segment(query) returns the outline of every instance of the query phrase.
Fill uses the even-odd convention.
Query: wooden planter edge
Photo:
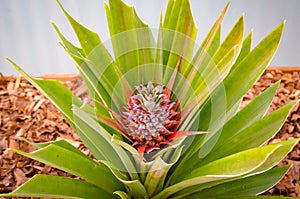
[[[300,66],[269,66],[266,70],[266,72],[274,70],[280,70],[284,72],[300,72]]]
[[[47,79],[54,79],[59,80],[63,82],[64,82],[76,79],[76,78],[80,75],[75,73],[73,74],[48,74],[41,76],[37,76],[38,78]],[[283,72],[300,72],[300,66],[270,66],[264,71],[267,72],[273,71],[275,70],[279,70]]]
[[[33,77],[44,79],[53,80],[58,80],[64,83],[68,81],[71,81],[76,79],[77,77],[78,79],[79,74],[73,73],[69,74],[48,74],[36,76]],[[279,70],[286,73],[287,72],[300,72],[300,66],[270,66],[264,71],[267,72],[273,71],[275,70]]]

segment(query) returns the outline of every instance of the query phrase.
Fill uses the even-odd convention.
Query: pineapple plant
[[[296,139],[266,145],[267,141],[279,130],[296,101],[290,103],[268,115],[265,114],[280,82],[274,84],[241,110],[240,105],[243,95],[250,89],[266,68],[274,55],[279,44],[285,22],[280,24],[255,47],[251,47],[252,31],[244,38],[244,14],[239,18],[223,41],[221,41],[221,26],[228,4],[224,8],[201,45],[196,44],[197,29],[188,0],[169,0],[165,14],[160,19],[160,24],[157,30],[152,29],[140,19],[134,7],[128,5],[121,0],[109,0],[105,5],[106,13],[111,37],[110,42],[111,48],[94,32],[79,23],[58,3],[71,25],[80,43],[80,47],[74,45],[63,35],[55,23],[51,23],[61,39],[61,45],[75,62],[78,70],[85,83],[93,101],[93,105],[82,102],[58,81],[33,78],[12,61],[8,59],[17,70],[56,105],[69,123],[73,127],[94,157],[89,158],[65,139],[44,143],[29,143],[36,147],[36,151],[29,153],[14,149],[10,150],[70,173],[79,178],[72,178],[44,175],[37,175],[11,193],[0,195],[2,197],[22,196],[64,198],[150,198],[154,199],[181,198],[250,198],[255,197],[277,183],[291,166],[274,167],[300,141]],[[265,196],[257,196],[263,198],[270,198]]]

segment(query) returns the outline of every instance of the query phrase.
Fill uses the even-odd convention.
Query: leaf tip
[[[104,1],[104,5],[105,9],[109,9],[109,5],[107,1]]]
[[[5,59],[8,61],[10,61],[10,58],[6,56],[4,56],[4,60]]]
[[[281,83],[281,79],[280,79],[273,84],[276,85],[277,89],[280,83]]]
[[[286,23],[286,20],[285,20],[278,26],[281,30],[282,31]]]
[[[56,0],[57,4],[64,10],[64,9],[61,2],[59,1],[61,0]]]
[[[10,60],[10,58],[5,56],[4,58],[9,62],[15,67],[18,67],[16,63],[14,61],[13,62],[11,58]]]
[[[227,4],[226,4],[221,13],[222,13],[223,17],[224,16],[231,2],[232,1],[228,0]]]
[[[68,18],[70,18],[71,17],[65,9],[60,1],[61,0],[57,0],[57,2],[59,6],[67,17]]]
[[[56,25],[54,21],[50,21],[51,24],[56,31],[57,33],[58,31],[59,30],[57,25]]]

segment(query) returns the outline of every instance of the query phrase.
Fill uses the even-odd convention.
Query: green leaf
[[[148,26],[138,17],[136,12],[133,7],[128,5],[120,0],[109,0],[109,4],[105,3],[106,14],[114,52],[115,58],[118,65],[122,74],[124,74],[135,67],[151,63],[153,62],[153,50],[151,49],[155,47],[152,34]]]
[[[87,87],[91,97],[95,101],[100,101],[107,106],[111,106],[111,97],[114,87],[120,78],[119,72],[116,65],[111,56],[107,50],[103,45],[100,40],[96,39],[94,43],[89,46],[88,53],[84,53],[82,49],[76,47],[65,38],[58,28],[55,23],[52,23],[57,33],[61,39],[63,43],[65,49],[68,53],[74,60],[77,64],[77,68],[79,71]],[[84,27],[73,19],[63,8],[61,4],[60,5],[70,22],[73,28],[77,34],[81,35],[86,33],[91,35],[90,37],[100,38],[91,31]],[[106,115],[109,115],[107,111],[101,106],[96,103],[94,103],[99,113]],[[78,37],[79,40],[83,38]]]
[[[242,196],[238,198],[243,199],[292,199],[290,198],[298,199],[294,197],[290,197],[276,196]],[[213,199],[229,199],[229,198],[231,199],[231,197],[228,197],[225,196],[221,197],[217,197]]]
[[[81,66],[82,64],[82,59],[79,57],[82,57],[84,54],[83,50],[81,48],[77,47],[74,45],[64,37],[64,36],[60,31],[56,24],[53,22],[51,22],[55,30],[62,41],[61,46],[62,44],[64,48],[75,62],[76,62],[78,66]]]
[[[83,156],[81,157],[86,158],[86,155],[79,150],[70,143],[64,139],[58,139],[60,140],[46,142],[38,143],[31,142],[23,138],[20,138],[20,140],[22,140],[35,147],[39,149],[42,149],[49,146],[50,145],[56,145],[72,152],[77,154],[78,155]]]
[[[76,126],[75,128],[79,135],[81,139],[85,144],[87,147],[96,158],[98,160],[109,160],[113,162],[117,165],[121,166],[119,161],[120,161],[117,154],[112,145],[111,141],[111,135],[102,127],[97,123],[97,121],[88,114],[82,110],[78,107],[74,106],[73,108],[74,114],[74,118],[76,122]]]
[[[212,57],[215,63],[219,63],[222,58],[223,58],[224,54],[227,54],[228,50],[233,48],[235,46],[240,46],[240,48],[242,43],[244,32],[244,15],[242,15],[233,27],[224,40],[221,45],[217,50],[213,56],[214,57]]]
[[[180,149],[175,151],[171,156],[172,156],[169,162],[164,161],[160,156],[155,159],[153,163],[152,163],[146,178],[144,185],[150,197],[162,191],[164,186],[166,177],[170,169],[178,160],[182,151],[182,148],[178,148]]]
[[[217,198],[225,196],[231,196],[230,198],[234,197],[249,196],[254,196],[263,192],[269,189],[275,185],[284,175],[288,170],[291,166],[284,166],[280,167],[277,167],[263,173],[245,178],[240,179],[220,184],[203,190],[188,196],[188,198],[194,199],[203,198]]]
[[[205,165],[195,169],[183,178],[186,179],[204,175],[223,176],[228,177],[232,176],[243,175],[252,171],[262,165],[267,159],[270,155],[276,151],[279,146],[278,145],[268,145],[263,147],[255,148],[233,154],[229,156],[216,160]]]
[[[226,142],[228,143],[232,141],[232,136],[236,135],[263,117],[270,105],[272,101],[275,94],[277,88],[280,82],[277,82],[269,88],[264,92],[255,98],[245,107],[229,120],[225,124],[214,136],[214,140],[206,142],[200,151],[197,155],[203,158],[209,153],[209,158],[202,161],[210,162],[208,159],[215,160],[219,157],[219,154],[214,152],[215,149],[222,146]],[[211,146],[207,147],[207,145],[212,145],[213,147],[212,149]],[[214,157],[216,154],[218,157]]]
[[[31,77],[26,73],[12,61],[8,59],[21,74],[30,82],[37,88],[42,91],[44,95],[48,97],[61,112],[65,117],[70,124],[77,132],[84,143],[89,149],[94,156],[98,159],[102,159],[108,155],[113,162],[120,166],[123,164],[117,161],[120,160],[115,158],[119,156],[117,155],[114,150],[108,150],[112,147],[108,136],[110,136],[104,129],[100,130],[107,133],[102,134],[106,136],[106,137],[101,136],[98,131],[94,131],[93,127],[89,127],[78,115],[74,115],[75,113],[72,107],[78,107],[82,104],[77,97],[72,94],[67,88],[57,81],[53,80],[45,80],[35,79]],[[99,126],[98,122],[92,121],[95,127]],[[84,112],[85,120],[88,113]],[[103,153],[104,150],[107,153]],[[78,108],[74,110],[79,110]],[[81,114],[83,111],[81,109]]]
[[[56,144],[51,144],[41,149],[31,153],[27,153],[19,150],[13,149],[11,150],[17,153],[36,160],[67,172],[77,176],[85,180],[90,183],[95,185],[109,193],[122,189],[122,185],[112,174],[106,167],[97,163],[87,156],[82,153],[82,155],[78,154],[78,152],[72,152],[75,150],[79,151],[81,153],[77,148],[71,150],[61,147]]]
[[[214,24],[199,48],[194,57],[192,63],[187,67],[183,68],[183,75],[191,79],[193,79],[195,75],[197,75],[199,68],[201,64],[209,62],[211,59],[211,57],[220,46],[220,36],[221,24],[228,7],[229,3],[227,4]],[[191,136],[187,137],[184,143],[188,143],[187,145],[191,147],[185,152],[180,161],[184,163],[183,159],[187,159],[199,149],[203,140],[203,135],[199,135],[195,136]],[[203,102],[207,98],[208,93],[201,92],[202,96],[198,96],[197,103],[195,103],[195,99],[191,100],[195,104]],[[207,86],[208,85],[203,84],[194,86],[196,89],[204,91]],[[180,93],[184,93],[184,90],[186,90],[186,94],[183,96],[189,96],[191,99],[192,95],[188,94],[188,89],[179,87]],[[218,78],[220,75],[218,71],[214,70],[217,68],[211,65],[213,69],[208,69],[207,72],[209,72],[216,71],[212,77],[217,74]],[[211,83],[210,82],[207,77],[208,74],[198,76],[199,80],[200,78],[204,83],[204,78],[206,78],[207,83]],[[169,1],[169,7],[173,7],[172,3],[175,1]],[[168,21],[167,17],[171,14],[166,14],[165,21]],[[190,116],[194,121],[197,117],[195,116]],[[197,108],[193,108],[193,111],[198,112]],[[182,82],[187,80],[182,80],[179,85],[184,83]],[[192,145],[188,142],[193,141]],[[171,11],[171,8],[166,9]],[[231,58],[228,55],[227,58]],[[191,92],[195,92],[194,90]],[[212,87],[214,86],[209,86]],[[193,122],[188,122],[191,123]],[[183,169],[178,169],[181,170]]]
[[[184,196],[188,195],[192,193],[199,192],[199,195],[202,190],[206,191],[205,190],[208,188],[214,187],[224,183],[230,184],[230,186],[232,185],[228,182],[230,182],[241,179],[247,179],[252,176],[259,175],[263,173],[268,171],[282,160],[286,154],[288,154],[299,141],[299,139],[295,139],[293,140],[285,141],[273,144],[274,146],[278,146],[278,147],[268,158],[268,159],[256,169],[249,173],[245,175],[239,177],[231,178],[228,179],[204,183],[189,187],[180,191],[173,196]],[[272,181],[272,177],[268,183],[264,183],[262,184],[258,183],[255,185],[257,188],[261,188],[266,186],[270,186],[268,188],[276,183],[279,179]],[[265,189],[252,194],[253,195],[254,195],[266,190],[267,188]],[[238,193],[232,192],[230,193],[232,194],[236,194]],[[239,187],[240,190],[241,191],[240,187],[244,187],[242,186]],[[281,177],[284,175],[282,173]],[[243,190],[247,191],[247,189]]]
[[[229,3],[228,3],[223,10],[204,40],[195,55],[192,61],[192,64],[188,65],[187,67],[183,68],[183,72],[182,72],[185,77],[189,76],[192,80],[193,79],[199,69],[199,67],[205,63],[207,63],[211,58],[211,57],[219,47],[220,46],[221,24],[227,9],[229,5]]]
[[[148,194],[143,184],[138,180],[129,181],[125,181],[119,180],[122,182],[127,186],[129,190],[128,191],[130,196],[132,196],[134,198],[147,198],[145,199],[149,198],[148,195]]]
[[[164,32],[162,23],[162,13],[160,13],[160,22],[158,32],[155,56],[155,62],[156,66],[155,69],[154,74],[156,74],[156,77],[152,80],[155,82],[163,82],[163,70],[164,66],[163,61],[163,55],[164,51],[163,46],[163,32]]]
[[[213,86],[209,86],[211,77],[218,78],[217,84],[219,84],[227,74],[230,70],[232,65],[237,57],[241,46],[244,29],[244,17],[242,16],[237,22],[222,43],[217,49],[215,53],[210,55],[206,55],[209,49],[202,48],[202,46],[198,51],[195,57],[194,56],[193,64],[197,71],[198,72],[194,74],[192,86],[196,91],[198,93],[202,92],[206,89],[210,89],[210,93],[215,87]],[[224,62],[224,57],[229,54],[230,51],[233,51],[235,56],[233,60],[229,62],[229,66],[221,63]],[[218,26],[214,27],[216,29],[220,27],[221,19],[222,19],[227,7],[226,7],[222,13],[220,17],[216,22]],[[219,33],[215,29],[214,34]],[[193,72],[189,75],[192,76]],[[207,77],[209,74],[210,78]]]
[[[202,143],[204,139],[204,135],[198,135],[194,138],[193,136],[189,137],[185,140],[184,145],[190,146],[188,148],[182,156],[177,165],[176,172],[174,168],[170,179],[176,179],[178,175],[184,175],[185,171],[190,169],[196,164],[198,164],[200,160],[199,158],[204,158],[208,153],[209,155],[208,159],[202,161],[212,160],[216,160],[218,153],[214,153],[214,150],[222,145],[227,141],[231,141],[231,136],[240,132],[255,122],[263,117],[272,101],[275,94],[277,88],[280,82],[279,81],[273,85],[265,91],[251,101],[251,102],[228,121],[226,123],[215,135],[217,141],[211,142],[206,142],[206,144],[202,146]],[[213,144],[215,148],[207,147],[205,146],[209,144]],[[188,143],[190,139],[192,143]],[[200,153],[197,153],[199,150],[200,149]]]
[[[100,197],[104,199],[110,199],[114,197],[112,193],[109,193],[93,185],[83,181],[70,178],[56,176],[42,175],[36,175],[28,181],[13,192],[8,194],[0,194],[0,197],[16,197],[14,196],[23,197],[35,197],[68,198],[79,198],[94,199]]]
[[[202,43],[194,58],[194,59],[198,61],[193,61],[193,64],[197,67],[199,67],[204,60],[206,54],[210,57],[214,55],[215,51],[219,48],[220,44],[221,22],[222,23],[224,16],[228,8],[229,4],[228,2],[227,4],[217,19],[213,26],[210,30],[206,37]]]
[[[189,187],[203,183],[206,183],[219,180],[232,178],[240,176],[245,175],[253,171],[263,164],[278,147],[281,147],[278,145],[270,145],[261,147],[248,150],[235,154],[226,157],[209,163],[208,164],[190,171],[186,171],[187,174],[184,176],[180,176],[179,179],[176,179],[176,183],[166,188],[160,193],[153,197],[153,199],[162,199],[167,198],[179,191]]]
[[[224,113],[220,114],[219,112],[223,112],[227,111],[225,106],[213,106],[212,108],[216,107],[218,109],[217,111],[211,110],[210,114],[205,116],[200,114],[198,119],[199,109],[204,102],[218,85],[222,86],[222,82],[229,72],[239,53],[241,46],[244,30],[244,17],[242,16],[237,22],[216,52],[211,59],[206,62],[200,63],[200,66],[195,66],[200,71],[191,71],[189,75],[188,79],[191,79],[191,84],[196,94],[196,99],[189,98],[191,105],[186,106],[195,106],[191,109],[190,107],[182,109],[190,113],[190,114],[187,120],[192,126],[196,122],[198,126],[204,129],[208,129],[209,125],[214,128],[218,128],[222,124],[225,117]],[[227,98],[224,90],[221,95],[219,92],[218,98],[223,99]],[[200,62],[196,58],[196,62]],[[214,131],[211,127],[210,131]],[[216,99],[212,98],[213,102]],[[199,59],[202,59],[201,55]],[[211,123],[208,122],[210,119]],[[191,117],[195,119],[191,119]]]
[[[201,124],[203,125],[199,125],[199,130],[207,130],[208,126],[206,125],[210,123],[210,110],[214,107],[221,107],[226,103],[226,111],[229,111],[242,97],[252,86],[259,77],[263,72],[270,62],[275,53],[280,41],[284,25],[284,22],[276,28],[264,39],[236,66],[234,70],[230,71],[229,75],[225,78],[224,83],[219,86],[213,93],[211,97],[214,101],[213,104],[210,102],[206,103],[201,112],[202,119]],[[224,87],[226,94],[226,101],[216,98],[224,93]],[[214,112],[214,114],[218,115],[222,118],[224,114],[222,109],[220,110],[223,112]],[[214,122],[218,121],[218,118],[214,118]]]
[[[231,71],[235,70],[235,67],[242,61],[244,57],[250,53],[251,49],[252,35],[252,30],[244,40],[242,44],[242,47],[240,52],[234,64],[231,68]],[[232,106],[232,107],[228,112],[227,110],[226,116],[226,120],[227,118],[229,119],[236,114],[236,113],[240,107],[241,101],[242,103],[242,97],[240,100],[236,102],[236,104]],[[229,72],[230,74],[230,71]]]
[[[219,100],[226,100],[226,94],[225,93],[226,89],[222,82],[229,72],[237,57],[239,53],[242,46],[242,42],[244,31],[244,16],[242,15],[233,27],[224,40],[221,45],[215,53],[210,61],[212,63],[206,64],[202,64],[199,69],[199,72],[204,80],[200,78],[196,78],[196,83],[192,84],[199,88],[195,91],[198,93],[202,93],[204,91],[209,92],[209,94],[213,93],[213,92],[218,85],[219,91],[218,96]],[[216,124],[222,124],[224,116],[223,112],[227,110],[224,102],[223,105],[215,106],[215,101],[219,102],[218,101],[213,94],[207,101],[214,104],[209,111],[205,111],[201,110],[200,115],[201,120],[199,122],[198,126],[202,129],[209,129],[210,125],[210,131],[213,131],[212,127],[214,128],[220,126]],[[222,64],[218,64],[223,60],[224,55],[228,54],[228,50],[229,51],[233,49],[235,49],[234,53],[234,59],[226,65]],[[211,77],[214,77],[214,86],[210,86]],[[214,107],[217,107],[218,111],[213,110]]]
[[[163,53],[162,62],[163,65],[174,69],[178,61],[181,57],[183,58],[180,64],[179,68],[179,72],[182,72],[191,63],[197,32],[197,27],[194,20],[191,10],[190,6],[190,2],[186,0],[169,0],[163,23],[161,30],[160,28],[162,39],[161,37]],[[168,81],[171,76],[170,70],[167,70],[164,75],[165,82]]]
[[[158,158],[156,158],[154,162],[151,166],[151,170],[153,171],[148,172],[147,175],[145,183],[145,187],[150,197],[158,193],[162,190],[164,183],[165,178],[169,169],[170,169],[171,165],[167,165],[159,156]],[[158,167],[158,169],[153,168],[155,167]]]
[[[122,199],[131,199],[131,196],[128,194],[122,191],[117,191],[113,193],[118,196]]]
[[[73,108],[75,121],[76,121],[76,126],[78,133],[85,144],[97,159],[98,160],[102,160],[111,162],[116,168],[124,172],[128,172],[130,179],[138,179],[138,175],[135,167],[128,153],[122,149],[119,145],[114,144],[112,140],[113,137],[101,126],[98,123],[93,116],[90,115],[83,110],[78,107],[74,106]]]
[[[222,143],[227,140],[229,140],[229,136],[233,135],[234,133],[233,132],[237,133],[246,128],[263,117],[266,113],[269,107],[270,106],[277,89],[280,83],[280,81],[278,81],[252,100],[251,101],[251,102],[242,109],[227,122],[221,130],[222,130],[221,136],[219,140]],[[230,130],[233,128],[235,130]]]
[[[236,66],[238,66],[243,59],[251,52],[252,35],[252,32],[253,34],[252,29],[248,35],[247,35],[242,44],[241,52],[240,53],[234,65],[231,70],[234,71]]]
[[[83,50],[85,53],[85,55],[87,55],[97,47],[101,42],[101,41],[98,35],[94,32],[88,29],[82,25],[77,22],[77,21],[73,19],[63,7],[59,0],[57,0],[58,3],[61,8],[68,19],[81,45]]]
[[[127,194],[134,198],[148,198],[148,194],[143,184],[142,184],[140,180],[127,180],[123,173],[108,161],[99,161],[102,163],[106,165],[120,182],[122,182],[127,189]]]
[[[249,176],[262,173],[277,165],[290,151],[294,148],[296,144],[298,144],[300,139],[291,139],[293,140],[281,141],[271,145],[279,145],[280,147],[272,154],[270,156],[267,161],[266,161],[258,168],[249,174]]]
[[[182,103],[184,107],[182,113],[184,120],[180,128],[184,130],[189,129],[193,126],[194,122],[198,123],[198,122],[202,121],[201,115],[199,115],[199,109],[204,102],[209,96],[211,91],[219,85],[229,71],[231,67],[237,56],[238,48],[237,46],[234,46],[219,62],[215,67],[213,62],[209,62],[213,66],[208,68],[205,72],[202,77],[204,77],[203,81],[199,84],[198,83],[198,88],[193,91],[197,94],[194,98],[189,95],[185,94],[185,98],[184,98]],[[219,126],[217,122],[216,124],[212,124],[217,128]],[[225,98],[225,92],[224,95],[218,98]],[[216,107],[223,110],[226,108]],[[223,124],[220,121],[219,124]],[[188,90],[187,88],[183,90]],[[201,119],[199,121],[199,116]],[[188,100],[188,102],[185,101]]]
[[[88,89],[89,93],[91,97],[94,102],[96,109],[98,113],[103,115],[110,116],[109,112],[102,106],[98,103],[96,102],[99,102],[103,104],[108,107],[111,107],[113,102],[111,97],[113,88],[111,91],[110,88],[104,87],[103,83],[105,79],[103,73],[97,69],[95,65],[89,60],[84,58],[81,66],[77,67]],[[112,81],[114,78],[114,73],[112,73]],[[99,69],[102,70],[104,69]]]
[[[222,141],[222,145],[220,145],[212,152],[209,155],[214,157],[213,159],[217,159],[225,156],[245,150],[250,148],[257,147],[263,144],[277,133],[285,121],[288,115],[290,110],[295,103],[293,102],[273,112],[267,116],[256,122],[247,128],[236,134],[233,133],[226,141]],[[208,156],[208,159],[203,162],[199,162],[198,166],[205,163],[211,161],[210,157]]]
[[[152,34],[151,30],[148,25],[143,22],[139,17],[135,9],[133,9],[136,28],[137,40],[139,47],[138,51],[139,55],[139,65],[152,64],[154,60],[154,57],[153,52],[154,54],[155,41]]]

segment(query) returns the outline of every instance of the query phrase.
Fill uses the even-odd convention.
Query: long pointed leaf
[[[220,85],[214,92],[212,98],[217,100],[212,103],[208,102],[205,106],[201,111],[201,115],[203,115],[205,120],[209,119],[211,118],[206,115],[210,115],[210,111],[213,106],[222,106],[226,101],[226,110],[228,111],[235,105],[237,101],[241,99],[243,95],[247,92],[263,72],[270,62],[275,53],[280,41],[284,25],[284,22],[276,28],[247,55],[233,71],[231,71],[224,81],[224,84]],[[216,98],[215,96],[218,96],[224,92],[224,87],[226,92],[226,100],[225,102],[221,99]],[[210,122],[208,120],[204,126],[199,125],[199,130],[207,130],[207,125],[205,125]],[[219,115],[223,115],[220,112]]]
[[[177,192],[181,190],[201,183],[205,183],[224,179],[236,177],[244,175],[253,171],[264,163],[268,158],[280,145],[271,145],[263,147],[256,148],[241,152],[212,162],[199,168],[195,169],[191,171],[186,171],[187,175],[183,176],[178,179],[176,179],[177,183],[165,189],[154,197],[154,199],[163,198],[161,199],[167,198]]]
[[[249,176],[250,176],[262,173],[277,165],[279,162],[283,160],[286,155],[292,151],[296,144],[298,144],[300,139],[291,139],[293,140],[281,141],[271,145],[282,145],[272,154],[271,154],[267,161],[266,161],[258,168],[250,173]]]
[[[197,31],[197,27],[194,21],[190,6],[190,2],[185,0],[169,0],[164,20],[162,27],[162,37],[163,59],[163,65],[174,69],[179,59],[183,58],[179,68],[179,73],[186,69],[190,64],[192,59],[193,49],[195,42]],[[170,74],[165,74],[166,77],[170,77],[171,75],[170,71],[165,71]]]
[[[289,153],[299,141],[299,139],[295,139],[293,140],[285,141],[274,144],[272,145],[275,145],[279,146],[268,158],[267,160],[256,169],[246,175],[234,178],[217,181],[200,184],[190,187],[187,188],[175,194],[177,196],[184,196],[188,195],[192,193],[199,192],[200,195],[202,190],[204,190],[205,192],[205,190],[215,186],[218,186],[223,183],[228,184],[231,182],[238,180],[239,181],[243,181],[243,179],[247,179],[252,176],[260,175],[264,175],[265,171],[267,174],[269,170],[277,164],[283,159],[285,155]],[[276,182],[276,179],[275,182],[271,180],[268,181],[268,183],[262,184],[258,183],[252,186],[259,188],[267,186],[273,185],[279,180],[278,178]],[[260,193],[259,191],[255,193],[252,194],[254,195]],[[246,192],[251,190],[244,189],[245,193]],[[239,193],[237,192],[231,192],[237,194]],[[243,192],[240,188],[241,186],[238,188]],[[265,191],[266,189],[262,190],[260,191]],[[282,173],[281,178],[283,175]]]
[[[201,78],[196,78],[196,86],[199,84],[204,86],[209,83],[209,79],[207,78],[207,74],[211,74],[212,69],[211,68],[216,66],[215,72],[212,76],[219,77],[219,89],[220,89],[219,96],[227,97],[224,93],[226,91],[226,87],[224,87],[223,83],[220,83],[226,77],[235,61],[242,46],[242,42],[244,31],[244,17],[243,14],[236,23],[223,42],[211,59],[215,64],[215,66],[213,64],[202,64],[199,69],[199,71],[204,78],[204,82],[201,81]],[[226,113],[226,107],[222,107],[227,104],[223,102],[223,105],[215,106],[208,107],[212,109],[206,111],[205,109],[200,112],[200,116],[201,120],[199,122],[198,126],[205,130],[209,129],[209,126],[214,127],[218,126],[214,124],[222,124]],[[236,49],[237,52],[234,61],[230,62],[230,66],[224,69],[223,69],[219,63],[223,58],[225,53],[226,55],[230,49],[231,50],[235,46],[237,46]],[[218,102],[213,94],[208,102],[215,104],[215,100]],[[209,90],[212,94],[216,86],[213,87],[208,86],[205,88]],[[214,107],[218,107],[216,108],[220,111],[213,111]],[[203,92],[203,88],[196,92]],[[224,100],[223,97],[218,100]],[[210,132],[214,130],[210,128]],[[222,71],[225,70],[225,72]],[[224,75],[221,74],[224,73]]]
[[[82,57],[86,56],[82,49],[79,48],[75,46],[65,38],[63,34],[61,33],[59,29],[55,23],[52,23],[52,24],[63,43],[63,47],[72,58],[77,64],[77,68],[82,76],[83,79],[91,96],[92,99],[101,100],[103,104],[108,103],[108,101],[104,98],[108,98],[108,94],[104,88],[100,94],[98,88],[100,85],[100,81],[99,83],[98,79],[100,75],[98,75],[98,78],[95,78],[94,75],[87,65],[86,66],[85,59]],[[99,113],[101,113],[105,115],[109,115],[108,111],[106,110],[102,107],[97,104],[95,104],[95,106]],[[91,73],[88,77],[87,73],[88,74]]]
[[[114,191],[122,189],[122,184],[111,174],[109,170],[102,165],[100,165],[85,155],[85,156],[78,154],[78,152],[74,152],[67,149],[54,144],[51,144],[46,147],[31,153],[27,153],[19,150],[13,149],[11,150],[25,156],[36,160],[67,172],[77,176],[85,180],[90,183],[95,185],[104,190],[110,193],[114,192]]]
[[[243,59],[251,52],[252,36],[253,33],[252,30],[251,30],[244,40],[242,44],[241,52],[240,53],[233,67],[232,66],[232,71],[234,71],[236,66],[238,66]]]
[[[202,43],[194,58],[193,65],[195,65],[195,67],[200,67],[202,62],[203,62],[205,57],[209,56],[209,57],[213,56],[213,55],[218,48],[220,44],[220,38],[221,24],[223,20],[225,14],[228,8],[229,4],[229,2],[222,11],[220,15],[217,19],[213,26]]]
[[[145,187],[150,197],[162,191],[165,181],[165,179],[169,170],[178,160],[182,150],[182,147],[180,150],[176,150],[176,151],[173,155],[172,153],[172,158],[170,162],[168,163],[159,157],[156,158],[151,166],[150,170],[147,175],[145,183]]]
[[[82,25],[80,24],[70,16],[68,12],[66,11],[62,5],[59,0],[57,0],[58,3],[61,8],[68,19],[82,47],[82,48],[86,55],[87,55],[95,48],[101,43],[101,41],[98,35],[94,32],[88,29]]]
[[[54,28],[62,40],[65,47],[68,52],[71,56],[77,63],[77,67],[83,78],[86,84],[89,91],[91,97],[96,100],[99,101],[99,100],[104,104],[110,107],[111,105],[111,96],[115,86],[119,80],[121,75],[116,65],[111,56],[101,41],[98,35],[92,31],[82,25],[72,18],[68,13],[63,7],[59,1],[58,2],[69,21],[80,42],[82,49],[80,49],[71,44],[62,34],[59,30],[57,26],[53,23]],[[109,115],[106,110],[96,104],[95,105],[99,112],[106,115]]]
[[[238,197],[239,198],[242,196],[254,196],[265,191],[269,189],[277,183],[284,175],[291,166],[284,166],[282,167],[275,168],[261,174],[245,178],[232,181],[205,189],[200,192],[187,196],[192,199],[205,198],[216,198],[224,196]]]
[[[148,64],[153,62],[153,50],[151,49],[155,47],[153,40],[152,34],[149,28],[138,16],[133,6],[130,6],[120,0],[109,0],[109,4],[105,3],[106,14],[107,18],[115,56],[116,61],[122,73],[124,74],[133,68],[142,65]]]
[[[106,192],[97,187],[93,185],[80,180],[77,180],[70,178],[56,176],[42,175],[35,175],[34,177],[13,192],[8,194],[0,194],[0,197],[12,197],[16,196],[23,197],[40,197],[63,198],[77,198],[94,199],[100,197],[104,199],[110,199],[114,197],[111,193]]]
[[[224,142],[222,145],[211,153],[211,156],[214,156],[214,160],[224,156],[239,152],[240,151],[259,146],[263,144],[277,133],[277,132],[281,127],[285,121],[288,114],[290,110],[295,103],[295,101],[275,111],[269,115],[258,121],[253,124],[236,135],[230,136],[229,140]],[[212,160],[208,157],[206,158],[210,160],[205,160],[201,163],[198,164],[203,164]]]
[[[116,168],[123,172],[127,172],[132,180],[138,179],[138,175],[135,167],[128,153],[124,149],[119,146],[114,144],[112,140],[113,137],[102,127],[89,115],[78,107],[74,106],[73,109],[78,131],[81,138],[86,145],[98,160],[102,160],[111,162]]]
[[[195,139],[192,144],[188,144],[189,148],[186,153],[183,154],[177,166],[176,171],[173,170],[171,178],[170,177],[171,182],[179,176],[184,175],[185,171],[190,169],[194,167],[194,165],[203,164],[210,161],[215,160],[222,156],[218,153],[214,151],[221,146],[226,142],[231,143],[233,134],[237,134],[245,129],[263,117],[267,110],[272,100],[278,86],[280,82],[277,82],[253,100],[244,108],[239,112],[225,124],[223,128],[221,128],[219,132],[215,134],[217,141],[214,145],[213,149],[206,151],[206,145],[201,146],[201,139]],[[199,149],[200,149],[200,153],[196,153]],[[205,144],[211,144],[209,141]],[[208,158],[204,156],[208,154]],[[288,112],[288,106],[286,110]]]
[[[114,165],[107,161],[99,161],[102,163],[106,165],[111,171],[118,180],[123,183],[127,190],[128,195],[129,195],[135,198],[148,198],[148,194],[145,188],[141,182],[140,180],[128,180],[126,176],[124,176],[124,174],[120,172],[120,170],[114,166]]]
[[[237,134],[249,126],[263,117],[271,103],[274,96],[277,88],[279,84],[279,81],[272,86],[260,95],[253,100],[244,108],[228,121],[225,124],[215,135],[217,142],[213,143],[214,142],[208,142],[204,145],[199,153],[199,157],[203,157],[209,152],[203,150],[209,148],[211,149],[209,151],[211,155],[218,153],[214,153],[213,150],[221,146],[226,142],[231,142],[233,134]],[[212,150],[211,147],[204,147],[210,144],[214,145]],[[213,158],[216,159],[218,158]]]

